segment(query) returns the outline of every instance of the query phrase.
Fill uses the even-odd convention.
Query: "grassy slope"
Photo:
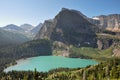
[[[70,46],[70,51],[72,54],[71,53],[70,57],[74,57],[79,56],[77,57],[83,56],[80,58],[87,58],[85,57],[99,60],[104,60],[108,58],[111,58],[113,53],[114,52],[112,52],[114,48],[119,48],[118,45],[119,44],[113,46],[112,44],[112,46],[108,48],[103,50],[99,50],[98,48],[84,47],[76,48],[78,47]],[[110,39],[114,42],[119,43],[120,39],[120,37],[108,34],[97,34],[97,38],[99,39],[103,39],[108,40]]]
[[[87,56],[89,58],[101,60],[101,59],[110,58],[112,54],[112,49],[114,48],[111,47],[107,49],[103,50],[100,50],[96,48],[86,47],[77,48],[75,47],[71,47],[70,50],[72,53],[73,54],[78,56],[82,55],[84,59],[84,56]],[[72,56],[73,55],[69,56],[72,57]]]

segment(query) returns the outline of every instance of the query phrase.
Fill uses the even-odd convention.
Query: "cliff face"
[[[53,20],[46,20],[38,33],[35,37],[34,39],[42,39],[46,38],[50,39],[51,34],[54,28],[54,24]]]
[[[58,15],[52,20],[45,21],[45,22],[42,27],[38,34],[36,35],[35,39],[39,39],[46,38],[50,39],[54,41],[59,41],[69,45],[70,44],[77,46],[88,46],[97,47],[96,41],[96,36],[95,32],[98,31],[98,28],[93,25],[86,19],[85,20],[85,16],[83,16],[80,12],[72,10],[66,9],[62,9],[62,11],[60,11]]]
[[[87,17],[80,12],[78,11],[66,9],[64,8],[56,15],[54,19],[50,20],[46,20],[43,25],[39,32],[35,37],[34,39],[43,39],[45,38],[50,40],[54,43],[52,44],[53,54],[55,55],[70,56],[72,52],[74,54],[71,56],[76,56],[76,55],[81,57],[83,55],[82,52],[78,51],[74,53],[74,48],[76,51],[76,47],[93,47],[101,49],[99,50],[107,49],[113,53],[113,56],[119,56],[120,54],[120,53],[118,53],[120,50],[119,48],[113,48],[114,44],[119,43],[120,39],[119,24],[119,15],[115,15],[103,16],[105,15],[95,17],[92,19]],[[73,51],[70,50],[73,48]],[[80,54],[75,54],[78,53],[80,52]],[[72,47],[73,46],[75,47]]]
[[[93,20],[89,20],[94,24],[100,27],[101,28],[112,31],[116,32],[120,32],[120,14],[112,14],[107,16],[105,15],[97,16],[93,18],[95,20],[91,21]]]
[[[106,39],[102,38],[97,40],[98,49],[100,49],[100,50],[109,48],[113,43],[114,41],[111,39]]]
[[[118,39],[120,35],[119,28],[120,28],[119,23],[120,19],[120,15],[116,14],[106,16],[104,15],[98,16],[93,18],[89,18],[85,16],[85,15],[80,12],[79,11],[66,9],[64,8],[56,15],[54,19],[50,20],[46,20],[43,25],[39,32],[36,36],[35,39],[41,39],[45,38],[49,39],[53,41],[56,41],[61,42],[67,45],[69,45],[71,44],[78,47],[84,46],[85,48],[86,46],[93,47],[98,47],[100,49],[106,49],[108,48],[116,42],[114,41]],[[97,33],[98,34],[96,37],[96,31],[101,33]],[[105,30],[111,30],[109,31],[103,31]],[[100,38],[99,36],[99,35],[101,36]],[[100,28],[102,29],[97,29]],[[110,32],[113,31],[115,32]],[[102,36],[101,34],[102,32]],[[97,38],[98,36],[99,38]]]
[[[120,15],[118,14],[112,14],[107,16],[103,15],[94,17],[93,19],[89,18],[88,21],[100,28],[102,33],[104,34],[102,35],[101,36],[101,37],[97,39],[97,44],[99,49],[107,49],[108,48],[115,43],[116,43],[116,40],[120,40]]]
[[[114,44],[113,53],[112,57],[113,56],[120,57],[120,41],[118,41],[118,42]]]

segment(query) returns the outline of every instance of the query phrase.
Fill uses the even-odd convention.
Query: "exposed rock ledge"
[[[120,49],[114,49],[113,51],[113,55],[111,56],[120,57]]]

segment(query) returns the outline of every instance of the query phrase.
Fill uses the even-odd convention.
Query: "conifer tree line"
[[[6,73],[4,72],[0,73],[0,80],[119,80],[120,78],[120,59],[116,58],[113,59],[111,59],[107,61],[99,63],[99,64],[92,66],[88,66],[84,68],[71,69],[67,68],[60,68],[52,70],[51,70],[48,72],[38,72],[36,68],[34,71],[13,71]]]

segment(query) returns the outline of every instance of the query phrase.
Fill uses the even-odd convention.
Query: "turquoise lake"
[[[62,68],[60,67],[65,68],[80,68],[85,67],[89,65],[94,65],[98,63],[99,62],[97,62],[93,60],[87,59],[73,58],[68,58],[60,56],[39,56],[37,57],[33,57],[25,59],[18,60],[16,65],[12,66],[9,67],[4,70],[6,72],[14,70],[21,71],[26,70],[24,71],[30,70],[34,71],[35,67],[37,70],[37,71],[41,71],[45,72],[51,70],[51,69]]]

